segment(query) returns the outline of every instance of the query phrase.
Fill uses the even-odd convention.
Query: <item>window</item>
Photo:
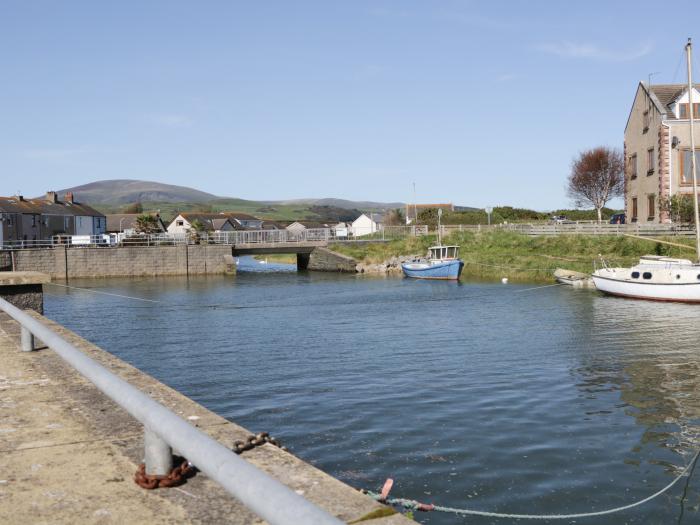
[[[688,111],[689,103],[680,103],[679,106],[679,119],[688,119]],[[700,103],[693,103],[693,118],[695,119],[700,118]]]
[[[34,227],[36,227],[36,215],[32,215],[32,222],[31,226]]]
[[[649,272],[644,272],[642,276],[644,278],[642,279],[650,280],[652,278],[652,274]]]
[[[632,222],[636,222],[637,221],[638,213],[638,206],[637,197],[633,197],[632,200]]]
[[[648,132],[650,119],[649,110],[645,110],[643,114],[643,131],[641,132],[645,133]]]
[[[637,177],[637,156],[638,155],[634,154],[630,157],[629,162],[629,166],[630,178],[632,179],[636,179]]]
[[[681,175],[681,184],[690,185],[693,180],[691,166],[692,168],[690,149],[680,151],[680,161]],[[700,150],[696,149],[695,154],[696,170],[700,171]],[[700,173],[696,174],[700,176]]]
[[[648,220],[650,220],[654,219],[655,215],[655,195],[652,194],[647,196],[648,202]]]
[[[182,220],[177,220],[176,223],[177,226],[184,226],[184,221]]]
[[[640,275],[641,274],[637,271],[635,271],[631,273],[631,277],[635,279],[638,279]]]
[[[655,151],[653,147],[647,150],[647,175],[650,175],[654,173],[655,165]]]

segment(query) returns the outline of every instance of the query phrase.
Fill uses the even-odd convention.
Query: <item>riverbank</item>
[[[455,244],[460,246],[460,254],[465,263],[462,278],[492,279],[497,280],[506,277],[512,281],[529,282],[548,282],[553,280],[552,273],[558,267],[589,273],[593,271],[595,262],[602,256],[609,265],[627,266],[636,263],[640,255],[653,254],[686,258],[693,258],[692,240],[678,237],[660,239],[688,245],[688,250],[651,241],[622,236],[582,235],[539,236],[532,237],[512,232],[493,231],[489,232],[457,232],[444,239],[444,244]],[[392,259],[418,253],[425,254],[428,248],[436,242],[435,235],[402,239],[380,244],[364,244],[360,245],[338,244],[333,246],[332,250],[354,257],[361,265],[379,267]]]

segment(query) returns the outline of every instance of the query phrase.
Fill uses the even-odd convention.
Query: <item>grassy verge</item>
[[[609,265],[628,266],[636,262],[640,255],[653,254],[694,259],[693,240],[675,237],[661,239],[690,246],[691,250],[665,245],[651,241],[619,236],[608,236],[568,235],[531,237],[516,233],[495,231],[482,233],[457,232],[444,240],[445,244],[456,244],[461,246],[460,254],[465,263],[463,278],[499,279],[505,277],[515,281],[535,281],[540,282],[553,281],[552,272],[558,267],[589,273],[593,270],[593,263],[601,254]],[[428,247],[436,242],[434,236],[416,238],[409,238],[382,244],[352,245],[335,245],[333,249],[367,263],[380,263],[394,256],[426,253]]]

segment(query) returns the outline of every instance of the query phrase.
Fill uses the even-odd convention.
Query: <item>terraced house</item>
[[[44,198],[26,199],[22,196],[0,197],[0,246],[20,241],[30,243],[36,241],[49,240],[58,235],[100,235],[105,233],[106,219],[104,215],[85,204],[80,203],[75,200],[72,193],[67,193],[63,201],[59,200],[56,192],[49,191]]]
[[[625,207],[628,222],[653,223],[667,223],[671,221],[669,213],[664,205],[672,196],[681,193],[692,193],[692,175],[690,167],[690,145],[689,118],[691,114],[687,84],[668,84],[650,85],[640,81],[625,129],[624,151],[626,162],[625,185]],[[696,158],[700,167],[700,111],[700,84],[695,84],[693,91],[693,105],[692,112],[695,125]]]

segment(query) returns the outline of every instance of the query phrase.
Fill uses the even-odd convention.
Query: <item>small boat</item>
[[[404,263],[402,265],[402,269],[406,277],[425,279],[454,280],[458,280],[464,265],[463,261],[458,256],[459,246],[453,245],[449,246],[438,245],[429,248],[429,256],[427,260]]]
[[[610,268],[606,266],[595,271],[592,276],[596,288],[606,294],[638,299],[700,303],[700,263],[695,263],[687,259],[680,259],[651,255],[641,257],[638,264],[630,268]],[[700,214],[698,202],[698,189],[696,155],[691,155],[692,188],[696,242],[696,260],[700,260]],[[688,93],[689,107],[694,107],[693,99],[694,87],[692,80],[692,45],[689,38],[686,48],[688,68]],[[688,118],[690,151],[695,151],[694,117]]]
[[[687,302],[700,303],[700,264],[693,263],[691,260],[649,255],[641,257],[638,264],[630,268],[602,268],[593,273],[592,277],[597,289],[608,294],[632,298],[665,301]]]
[[[561,284],[570,285],[575,287],[586,288],[595,286],[589,274],[558,268],[554,272],[554,276],[556,281]]]
[[[441,226],[442,209],[438,209],[438,218],[437,229],[438,245],[429,248],[429,255],[427,260],[420,260],[401,264],[405,277],[423,279],[452,280],[458,280],[464,265],[463,261],[458,258],[459,246],[453,245],[446,246],[442,245]]]

